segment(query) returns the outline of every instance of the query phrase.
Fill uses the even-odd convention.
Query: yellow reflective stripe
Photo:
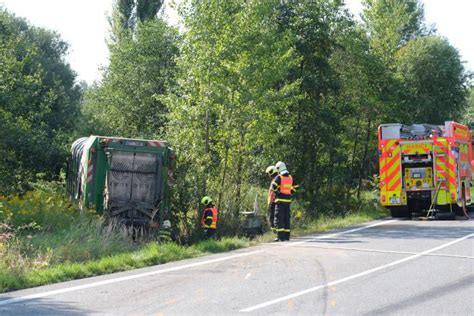
[[[467,131],[463,129],[456,128],[456,130],[455,135],[457,136],[459,135],[465,137],[467,136]]]
[[[385,159],[380,158],[379,161],[379,168],[382,169],[384,168],[382,167],[384,167],[386,163]]]
[[[391,167],[386,171],[386,176],[388,176],[392,174],[395,170],[400,168],[400,161],[397,159],[399,161],[395,161]]]
[[[391,188],[400,178],[401,177],[399,173],[398,173],[389,181],[388,186],[388,188]],[[395,190],[399,190],[401,186],[401,182],[400,185],[395,188]]]
[[[275,231],[278,232],[283,232],[286,230],[284,228],[278,229],[280,228],[276,228]]]
[[[275,202],[291,202],[291,199],[284,199],[279,198],[275,199]]]
[[[393,156],[393,151],[391,155],[392,157],[388,157],[388,154],[386,158],[387,159],[379,159],[379,168],[381,169],[389,162]],[[394,139],[387,141],[385,148],[382,150],[386,152],[390,151],[390,148],[394,145],[397,140],[392,140]]]
[[[388,141],[386,145],[386,148],[391,148],[395,143],[396,141],[397,143],[397,139],[392,139]]]

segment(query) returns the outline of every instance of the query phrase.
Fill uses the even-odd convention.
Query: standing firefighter
[[[206,196],[201,199],[201,202],[205,207],[202,214],[201,224],[204,232],[204,238],[209,239],[214,237],[216,232],[218,216],[218,209],[214,205],[212,199],[208,196]]]
[[[275,177],[272,183],[272,189],[275,193],[275,218],[274,223],[277,236],[274,241],[285,241],[290,240],[290,209],[291,197],[294,192],[293,180],[286,167],[285,163],[279,161],[275,166],[280,174]]]
[[[269,166],[266,170],[266,172],[270,178],[270,186],[268,191],[268,195],[267,202],[269,213],[269,218],[270,226],[273,232],[275,229],[274,223],[275,207],[275,191],[272,190],[274,180],[278,174],[278,172],[275,166]]]

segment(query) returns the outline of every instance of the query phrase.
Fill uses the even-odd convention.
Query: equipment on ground
[[[379,168],[380,174],[380,203],[391,211],[392,217],[411,217],[413,212],[429,211],[428,217],[436,214],[457,212],[468,217],[466,207],[474,203],[471,199],[474,187],[473,172],[474,163],[473,159],[471,133],[467,126],[448,120],[444,125],[414,124],[410,126],[399,124],[382,124],[378,129]],[[446,216],[452,218],[454,213]]]
[[[261,219],[258,214],[259,212],[258,193],[255,197],[254,207],[253,211],[245,211],[240,213],[243,215],[243,220],[241,225],[243,231],[245,235],[251,238],[255,237],[256,235],[263,234],[263,223]]]
[[[175,157],[172,149],[168,143],[162,141],[96,136],[78,138],[72,145],[71,149],[72,155],[68,163],[66,188],[68,196],[72,199],[78,200],[81,208],[94,208],[99,214],[104,212],[106,216],[118,219],[121,223],[129,224],[148,225],[152,227],[161,227],[164,221],[169,227],[170,207],[170,191],[173,181],[173,173],[175,162]]]

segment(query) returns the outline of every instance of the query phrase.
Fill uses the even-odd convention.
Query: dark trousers
[[[273,230],[275,226],[274,221],[275,223],[275,207],[276,203],[272,202],[269,207],[269,220],[271,229]]]
[[[214,238],[216,231],[216,229],[212,228],[206,228],[208,229],[204,229],[204,238],[205,240],[209,239]]]
[[[290,240],[290,203],[286,202],[276,202],[275,209],[275,219],[274,224],[278,235],[278,239],[283,240]]]

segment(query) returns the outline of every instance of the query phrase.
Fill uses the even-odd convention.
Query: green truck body
[[[170,190],[172,185],[175,157],[172,149],[167,142],[152,140],[133,139],[97,136],[78,138],[71,146],[71,158],[68,164],[67,181],[67,194],[71,199],[78,200],[81,208],[93,208],[99,213],[104,213],[108,216],[116,218],[120,221],[129,224],[149,225],[153,227],[161,227],[164,220],[169,219],[170,211]]]

